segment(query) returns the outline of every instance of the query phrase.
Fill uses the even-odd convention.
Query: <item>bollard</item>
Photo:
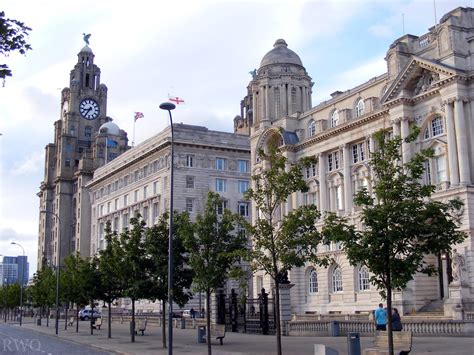
[[[181,329],[186,329],[186,318],[182,317],[181,320]]]
[[[348,355],[360,355],[361,353],[360,338],[360,334],[358,333],[348,333],[347,337],[347,341]]]

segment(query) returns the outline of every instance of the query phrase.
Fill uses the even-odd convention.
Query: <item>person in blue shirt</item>
[[[384,304],[380,303],[378,308],[374,311],[374,318],[376,326],[376,330],[379,330],[386,331],[387,317],[387,313],[385,309],[384,310],[383,305]]]

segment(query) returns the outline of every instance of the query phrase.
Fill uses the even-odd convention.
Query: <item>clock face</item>
[[[80,104],[79,110],[82,117],[88,120],[93,120],[97,118],[99,114],[99,106],[95,100],[91,99],[84,99]]]

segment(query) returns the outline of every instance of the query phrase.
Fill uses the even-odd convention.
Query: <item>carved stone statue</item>
[[[452,270],[453,284],[461,284],[463,280],[463,270],[465,263],[464,257],[462,254],[458,253],[456,249],[453,249],[451,259],[451,266]]]
[[[253,79],[255,79],[255,78],[257,74],[257,70],[255,69],[249,72],[249,74],[251,74]]]
[[[89,44],[89,39],[91,35],[92,34],[89,34],[83,33],[83,39],[88,46]]]

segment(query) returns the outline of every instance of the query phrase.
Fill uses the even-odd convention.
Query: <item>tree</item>
[[[65,269],[61,276],[63,294],[66,301],[76,304],[76,332],[78,332],[79,322],[79,309],[87,304],[89,300],[85,292],[87,285],[86,277],[84,274],[84,270],[86,270],[86,260],[81,258],[80,254],[78,253],[68,255],[64,260],[65,265]]]
[[[120,268],[123,255],[117,233],[111,230],[110,222],[107,222],[105,229],[105,238],[106,244],[105,248],[99,251],[98,268],[101,281],[101,298],[107,303],[108,309],[108,338],[111,338],[111,326],[112,320],[111,309],[111,305],[113,301],[121,296],[123,292],[123,280],[117,272]]]
[[[124,288],[124,296],[131,298],[132,302],[132,324],[133,328],[131,334],[131,342],[135,342],[135,301],[142,298],[147,298],[149,291],[149,278],[147,268],[147,262],[145,257],[146,253],[145,244],[145,223],[138,214],[130,219],[130,224],[131,228],[121,233],[120,238],[120,247],[123,252],[121,266],[118,274],[122,277]]]
[[[24,23],[13,19],[5,18],[5,14],[2,10],[0,13],[0,52],[4,57],[8,56],[10,52],[17,51],[22,55],[26,54],[26,51],[31,50],[31,45],[27,43],[26,38],[31,30],[31,28],[27,27]],[[4,83],[7,76],[12,76],[12,72],[7,64],[0,64],[0,78]]]
[[[212,353],[211,345],[210,326],[210,297],[212,292],[223,285],[228,278],[229,272],[234,263],[240,259],[239,253],[245,250],[246,240],[244,236],[240,233],[233,233],[236,217],[229,210],[225,209],[222,216],[217,214],[217,207],[222,201],[219,195],[209,191],[205,209],[202,214],[198,215],[194,227],[194,233],[187,233],[185,243],[189,253],[189,264],[194,272],[193,287],[195,291],[206,293],[207,307],[206,311],[207,325],[207,333],[208,355]]]
[[[159,299],[162,303],[162,338],[163,348],[166,348],[166,314],[165,307],[168,296],[168,268],[169,212],[165,212],[161,217],[158,223],[147,229],[145,236],[145,244],[147,260],[147,267],[150,276],[149,283],[149,298],[154,299]],[[188,302],[191,297],[190,289],[193,278],[193,272],[187,265],[188,259],[184,245],[184,241],[187,235],[192,234],[192,226],[187,213],[177,213],[175,210],[174,215],[173,242],[173,300],[182,307]]]
[[[49,308],[55,303],[56,287],[56,278],[52,268],[47,266],[43,266],[43,268],[33,275],[33,284],[31,287],[31,295],[33,303],[35,306],[40,308],[39,316],[41,320],[41,317],[45,306],[46,307],[47,319],[47,326],[49,326]]]
[[[435,266],[427,263],[425,256],[450,251],[451,245],[461,242],[466,235],[458,230],[463,203],[457,199],[444,202],[432,200],[431,196],[435,190],[435,186],[422,184],[425,161],[434,155],[432,149],[422,150],[413,156],[410,161],[402,164],[400,151],[403,141],[407,143],[413,142],[420,132],[416,128],[404,141],[398,136],[388,140],[386,131],[376,132],[375,139],[378,149],[371,153],[370,167],[374,178],[373,185],[373,195],[365,188],[359,190],[354,199],[355,205],[363,208],[361,218],[364,228],[359,230],[353,225],[349,225],[345,219],[329,214],[326,219],[323,233],[334,240],[341,242],[351,265],[366,265],[372,274],[370,280],[378,289],[382,297],[387,299],[389,350],[393,355],[392,318],[392,290],[403,289],[417,272],[433,275],[436,271]]]
[[[303,176],[303,170],[316,162],[314,158],[304,158],[294,164],[290,164],[282,152],[274,144],[269,144],[266,152],[262,150],[257,152],[262,163],[262,169],[252,176],[253,187],[244,194],[246,198],[253,201],[257,214],[254,225],[246,226],[252,241],[252,248],[250,252],[250,259],[253,270],[262,270],[271,277],[275,287],[274,295],[275,299],[276,332],[277,342],[277,353],[281,355],[280,293],[279,288],[280,284],[286,282],[287,273],[294,267],[302,267],[308,262],[320,265],[327,264],[328,258],[317,258],[317,245],[322,242],[322,237],[315,225],[320,215],[315,205],[300,206],[288,212],[285,216],[281,217],[280,209],[292,194],[300,191],[305,193],[308,188]]]

